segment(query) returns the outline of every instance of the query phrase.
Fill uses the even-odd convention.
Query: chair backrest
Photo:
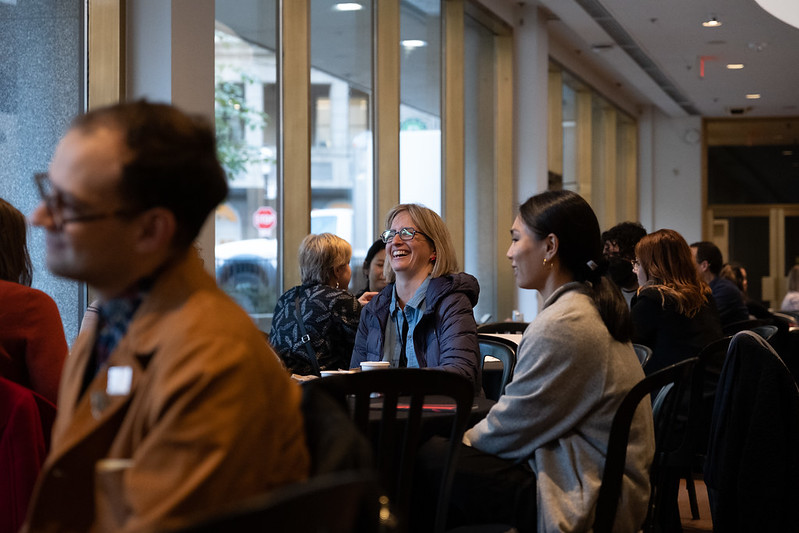
[[[491,388],[484,374],[482,381],[486,390],[486,396],[494,400],[498,400],[500,396],[504,394],[507,384],[511,381],[516,362],[516,355],[517,345],[510,340],[492,335],[478,333],[478,340],[481,357],[481,370],[483,369],[486,357],[491,356],[497,358],[502,364],[502,373],[500,381],[496,390],[487,390]]]
[[[784,363],[771,346],[760,337],[747,330],[734,335],[720,378],[710,433],[710,440],[704,472],[709,494],[714,531],[780,531],[795,530],[799,519],[799,509],[796,505],[799,493],[796,481],[799,476],[799,390]]]
[[[635,352],[638,357],[642,367],[646,367],[645,366],[651,357],[653,352],[652,349],[647,346],[640,344],[633,343],[633,347]]]
[[[748,319],[746,320],[736,321],[723,326],[723,331],[725,335],[733,335],[738,332],[745,330],[749,330],[755,327],[766,325],[769,321],[762,319]]]
[[[660,370],[646,377],[629,391],[619,406],[613,420],[611,427],[602,481],[598,497],[593,531],[597,533],[612,532],[615,518],[620,497],[631,424],[636,410],[643,399],[670,383],[686,379],[698,359],[692,358]]]
[[[774,325],[764,325],[751,328],[750,330],[759,335],[768,342],[770,342],[778,332],[778,327]]]
[[[525,331],[529,323],[527,322],[516,322],[506,321],[504,322],[496,322],[479,325],[477,328],[477,333],[492,333],[521,334]]]
[[[220,532],[259,533],[266,531],[278,533],[376,533],[380,530],[380,495],[373,472],[341,472],[312,478],[307,481],[281,488],[262,496],[258,496],[236,505],[221,513],[215,513],[210,516],[200,516],[189,526],[172,531],[176,533],[216,533]]]
[[[473,401],[474,387],[465,377],[444,370],[403,368],[382,370],[336,375],[306,382],[304,387],[319,387],[349,409],[356,426],[366,435],[372,439],[380,482],[389,497],[401,523],[408,524],[412,480],[417,452],[420,444],[424,398],[430,396],[445,396],[454,400],[456,406],[449,434],[449,452],[444,466],[437,504],[435,531],[442,531],[445,523],[454,470],[453,465],[467,425]],[[371,397],[375,393],[383,395],[379,418],[373,417],[370,423]],[[398,405],[400,396],[409,401],[406,417],[398,417]]]

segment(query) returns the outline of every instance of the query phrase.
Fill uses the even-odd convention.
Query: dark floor
[[[680,515],[684,533],[708,532],[713,530],[712,525],[711,515],[709,507],[707,493],[705,484],[700,478],[694,481],[697,496],[697,500],[699,509],[699,520],[693,520],[691,516],[688,494],[685,488],[685,480],[681,481],[678,501],[679,503]]]

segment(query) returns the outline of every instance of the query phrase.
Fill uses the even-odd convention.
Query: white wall
[[[678,231],[689,243],[700,240],[702,236],[702,143],[691,138],[693,132],[701,130],[701,117],[669,118],[654,108],[647,116],[647,120],[641,120],[641,160],[642,176],[651,180],[641,186],[641,219],[648,231],[666,228]],[[652,174],[646,177],[645,171]],[[646,142],[647,148],[642,148]]]

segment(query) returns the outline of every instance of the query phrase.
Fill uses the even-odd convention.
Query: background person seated
[[[653,349],[653,354],[644,370],[649,374],[683,360],[697,355],[704,346],[723,336],[720,320],[708,285],[700,280],[687,243],[681,235],[673,230],[663,229],[645,236],[636,247],[636,271],[640,287],[638,293],[632,302],[633,342],[645,345]]]
[[[617,288],[601,274],[604,270],[598,222],[586,201],[571,191],[551,191],[531,197],[523,204],[511,230],[511,243],[508,253],[518,287],[539,290],[545,299],[544,307],[524,332],[512,381],[485,418],[466,433],[453,484],[448,527],[489,522],[511,524],[521,532],[590,531],[601,481],[612,419],[627,392],[645,376],[631,345],[629,311]],[[638,531],[646,516],[649,497],[649,467],[654,454],[654,432],[650,403],[641,402],[632,422],[619,509],[613,530],[621,533]],[[435,477],[438,441],[432,441],[422,453],[422,461]]]
[[[749,320],[749,313],[744,301],[743,296],[734,283],[719,276],[723,263],[722,253],[715,244],[705,241],[700,241],[690,245],[691,252],[701,279],[709,285],[722,323],[723,328],[733,323]]]
[[[32,270],[26,242],[27,227],[24,215],[5,200],[0,199],[0,376],[33,390],[53,403],[57,402],[58,387],[62,369],[68,350],[60,314],[54,301],[44,292],[31,288]]]
[[[400,204],[390,210],[386,218],[386,229],[381,236],[386,245],[387,262],[384,269],[385,278],[390,283],[363,309],[350,366],[357,369],[362,361],[390,361],[393,367],[405,367],[438,368],[459,373],[474,383],[476,391],[480,391],[479,365],[479,350],[473,308],[478,301],[479,284],[473,276],[459,271],[449,232],[444,222],[434,211],[418,204]]]
[[[746,269],[740,264],[736,262],[731,262],[724,265],[720,271],[719,276],[732,281],[741,292],[749,314],[759,319],[768,319],[773,316],[762,303],[751,298],[748,293],[748,277]]]
[[[788,277],[788,290],[781,304],[781,310],[788,311],[799,311],[799,265],[794,265],[789,272]]]
[[[638,282],[637,277],[632,268],[632,264],[635,257],[635,247],[639,240],[646,235],[646,231],[640,223],[627,221],[620,223],[603,233],[601,238],[603,243],[603,254],[608,260],[608,271],[610,279],[618,286],[629,306],[638,288]]]
[[[376,293],[366,292],[359,300],[347,291],[351,276],[350,260],[352,254],[350,245],[343,239],[327,232],[317,235],[311,234],[305,237],[299,247],[299,261],[302,284],[286,291],[279,299],[275,308],[270,335],[270,342],[290,372],[301,375],[318,374],[318,370],[348,369],[358,325],[362,306]],[[309,341],[302,340],[305,334],[310,336]],[[316,365],[311,359],[312,352],[316,360]]]
[[[385,254],[385,244],[382,239],[378,239],[372,244],[367,253],[362,266],[362,270],[365,280],[365,288],[357,293],[358,298],[366,292],[379,292],[385,287],[387,283],[384,276]]]

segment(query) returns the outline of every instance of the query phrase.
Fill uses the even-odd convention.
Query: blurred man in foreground
[[[99,296],[99,322],[79,336],[65,365],[59,395],[59,412],[53,432],[52,447],[33,496],[25,531],[137,531],[166,530],[182,526],[198,513],[205,513],[306,477],[309,463],[299,408],[300,391],[291,383],[276,356],[247,315],[219,290],[204,268],[192,244],[207,216],[228,193],[224,173],[217,160],[214,133],[210,126],[169,106],[140,101],[99,109],[77,118],[56,149],[48,173],[35,176],[43,199],[31,216],[32,223],[46,229],[47,266],[55,274],[87,283]]]

